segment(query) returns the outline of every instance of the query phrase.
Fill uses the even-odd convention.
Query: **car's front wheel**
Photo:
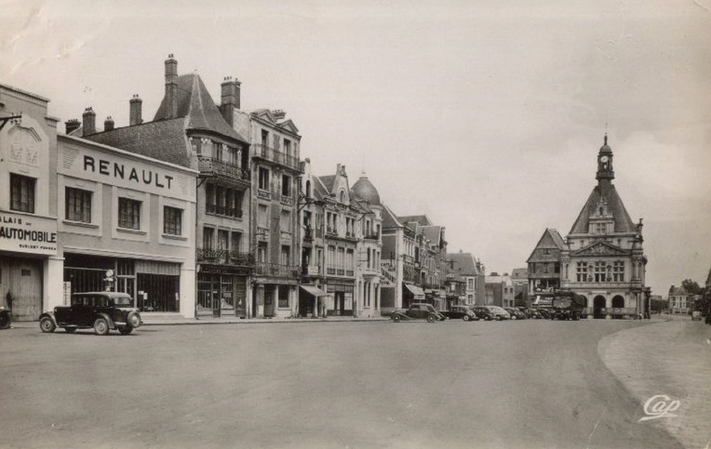
[[[401,317],[398,315],[396,315],[392,317],[392,321],[396,323],[399,323],[401,321]]]
[[[123,335],[127,335],[131,333],[133,331],[133,327],[131,326],[122,326],[118,328],[119,332]]]
[[[465,315],[462,317],[463,321],[470,321],[471,319],[472,318],[468,315]]]
[[[437,320],[436,319],[435,315],[428,315],[427,318],[427,322],[432,323],[433,323]]]
[[[106,335],[108,334],[110,329],[107,320],[104,318],[97,318],[94,323],[94,330],[97,335]]]
[[[56,326],[54,322],[51,318],[47,317],[43,317],[40,321],[40,328],[42,332],[49,333],[53,332],[56,328]]]

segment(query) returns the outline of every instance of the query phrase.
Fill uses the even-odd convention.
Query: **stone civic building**
[[[597,182],[566,238],[566,244],[561,253],[561,289],[571,290],[587,297],[588,313],[596,318],[608,318],[637,317],[648,311],[648,298],[650,290],[645,285],[645,271],[647,260],[643,250],[642,219],[636,225],[630,217],[614,185],[613,153],[605,135],[604,145],[600,148],[597,158]]]

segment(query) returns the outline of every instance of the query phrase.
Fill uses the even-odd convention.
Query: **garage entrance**
[[[42,312],[43,296],[43,261],[40,259],[9,257],[3,255],[0,265],[0,303],[12,310],[12,321],[37,321]]]
[[[606,306],[606,298],[602,296],[596,296],[594,299],[594,318],[597,319],[605,318],[605,313],[604,313]]]

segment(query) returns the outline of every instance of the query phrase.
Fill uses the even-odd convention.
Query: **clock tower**
[[[614,179],[614,172],[612,163],[613,159],[613,154],[612,150],[607,141],[608,139],[607,135],[605,135],[604,140],[604,145],[600,148],[597,160],[598,160],[598,167],[596,179],[599,181],[606,180],[610,180]]]

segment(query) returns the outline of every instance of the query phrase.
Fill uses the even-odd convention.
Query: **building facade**
[[[60,250],[64,257],[64,294],[80,292],[109,290],[127,293],[134,299],[134,307],[145,313],[177,314],[187,318],[195,318],[195,245],[196,185],[197,171],[120,150],[80,138],[58,135],[58,190]]]
[[[48,99],[10,86],[0,84],[0,169],[0,303],[9,308],[14,321],[38,321],[41,312],[63,303],[62,284],[62,258],[58,243],[57,204],[57,152],[56,145],[58,120],[48,115]]]
[[[452,253],[446,254],[450,264],[450,272],[462,277],[464,285],[463,300],[460,304],[471,305],[485,305],[485,275],[484,268],[480,262],[470,253],[465,253],[460,251],[459,253]]]
[[[645,276],[647,259],[643,251],[642,220],[637,224],[632,221],[614,185],[613,154],[605,136],[604,143],[597,155],[597,183],[566,238],[566,245],[561,254],[561,288],[586,296],[588,303],[588,315],[596,318],[639,317],[647,310],[649,291],[645,286]]]
[[[528,268],[528,291],[534,295],[538,293],[553,292],[560,289],[561,256],[562,252],[565,248],[565,242],[559,232],[555,229],[547,228],[539,240],[536,246],[527,260]]]

